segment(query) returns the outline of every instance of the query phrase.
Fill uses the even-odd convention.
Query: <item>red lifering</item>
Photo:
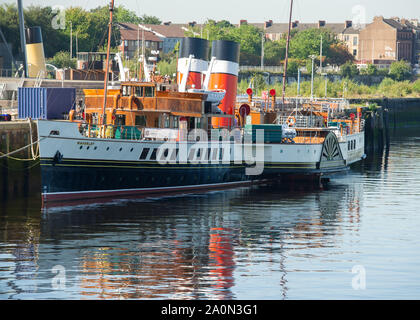
[[[296,123],[296,118],[294,116],[290,116],[287,120],[288,125],[290,126],[294,126]]]

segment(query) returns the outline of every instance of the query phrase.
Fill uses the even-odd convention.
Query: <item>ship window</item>
[[[115,117],[115,125],[119,126],[120,125],[125,125],[126,123],[126,115],[120,115],[118,113]]]
[[[223,159],[223,155],[224,149],[220,149],[219,152],[219,160],[222,160]]]
[[[122,96],[130,96],[131,94],[131,87],[125,86],[123,86],[122,91]]]
[[[351,150],[351,141],[349,141],[348,144],[348,150]]]
[[[144,96],[147,97],[154,97],[154,87],[144,87],[145,92]]]
[[[201,157],[201,149],[199,148],[197,152],[197,159],[200,159]]]
[[[179,126],[179,117],[177,116],[173,116],[172,118],[173,128],[178,128]]]
[[[139,97],[143,97],[143,87],[139,86],[138,87],[134,87],[134,92],[135,96]]]
[[[201,118],[195,118],[195,128],[201,128]]]
[[[170,120],[169,116],[165,115],[167,116],[164,116],[164,126],[165,128],[169,128],[170,126]]]
[[[207,151],[206,159],[211,160],[211,148],[208,148]]]
[[[157,148],[154,148],[152,153],[150,157],[150,160],[156,160]]]
[[[141,160],[145,160],[146,159],[150,149],[148,148],[144,148],[142,151],[142,152],[139,159]]]
[[[136,115],[135,118],[135,124],[136,126],[140,126],[145,127],[146,125],[146,116],[142,115]]]

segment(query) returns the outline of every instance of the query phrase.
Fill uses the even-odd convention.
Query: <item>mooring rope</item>
[[[16,150],[5,154],[0,152],[0,159],[5,158],[7,157],[12,158],[16,160],[26,161],[35,160],[39,157],[39,153],[35,158],[29,159],[21,159],[10,157],[10,155],[17,153],[27,148],[32,146],[37,143],[38,143],[42,140],[46,138],[45,137],[43,138],[38,140]],[[38,149],[39,151],[39,147],[38,145]]]
[[[31,119],[28,119],[29,127],[30,131],[30,135],[31,149],[31,154],[34,161],[35,159],[36,161],[37,157],[34,153],[33,144],[33,139],[32,130]],[[39,144],[38,146],[38,151],[39,149]]]
[[[39,157],[39,142],[43,139],[40,139],[34,142],[33,140],[31,119],[28,119],[29,128],[30,132],[30,141],[31,143],[21,148],[6,154],[0,152],[0,159],[5,157],[18,161],[34,161],[38,159]],[[15,153],[17,153],[27,148],[31,146],[31,154],[32,158],[25,159],[9,156]],[[36,154],[34,151],[33,145],[37,143]]]

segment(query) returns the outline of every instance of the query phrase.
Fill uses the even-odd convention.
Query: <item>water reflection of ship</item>
[[[48,274],[54,265],[60,264],[72,272],[67,274],[67,281],[77,285],[78,294],[87,298],[134,298],[149,299],[153,298],[194,299],[235,299],[235,278],[244,273],[243,266],[256,264],[254,253],[262,252],[270,265],[282,275],[279,284],[282,298],[287,297],[287,259],[290,254],[290,239],[299,240],[302,247],[321,247],[329,242],[325,238],[340,234],[337,223],[360,198],[360,192],[351,185],[335,185],[330,190],[307,192],[288,191],[272,189],[270,193],[263,187],[241,189],[181,198],[152,199],[111,206],[83,207],[67,212],[44,213],[42,217],[39,243],[44,243],[44,250],[33,251],[32,261],[36,261],[37,269]]]
[[[35,283],[38,269],[39,247],[40,230],[39,225],[39,211],[28,209],[37,204],[36,199],[30,198],[22,198],[13,200],[13,205],[9,205],[7,210],[1,210],[0,219],[0,245],[4,242],[9,245],[1,246],[1,251],[2,257],[0,261],[1,278],[0,285],[0,298],[1,300],[4,288],[10,298],[23,293],[37,292],[37,286]],[[7,290],[1,283],[1,282],[7,278]],[[7,202],[3,201],[0,209],[4,209]],[[26,284],[23,286],[15,285],[18,281]],[[21,216],[12,212],[20,213],[25,211],[25,215]],[[2,264],[4,260],[9,267],[4,268]]]

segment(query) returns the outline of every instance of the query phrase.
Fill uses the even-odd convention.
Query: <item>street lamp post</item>
[[[300,81],[301,71],[299,67],[298,70],[298,78],[297,82],[298,80],[297,87],[297,95],[299,98],[300,92]]]
[[[325,98],[327,98],[327,92],[328,84],[328,80],[327,73],[322,73],[321,75],[325,77]]]
[[[314,55],[310,55],[309,57],[312,61],[312,66],[311,83],[311,100],[313,100],[314,96],[313,94],[314,90],[314,61],[316,58],[316,56]]]

